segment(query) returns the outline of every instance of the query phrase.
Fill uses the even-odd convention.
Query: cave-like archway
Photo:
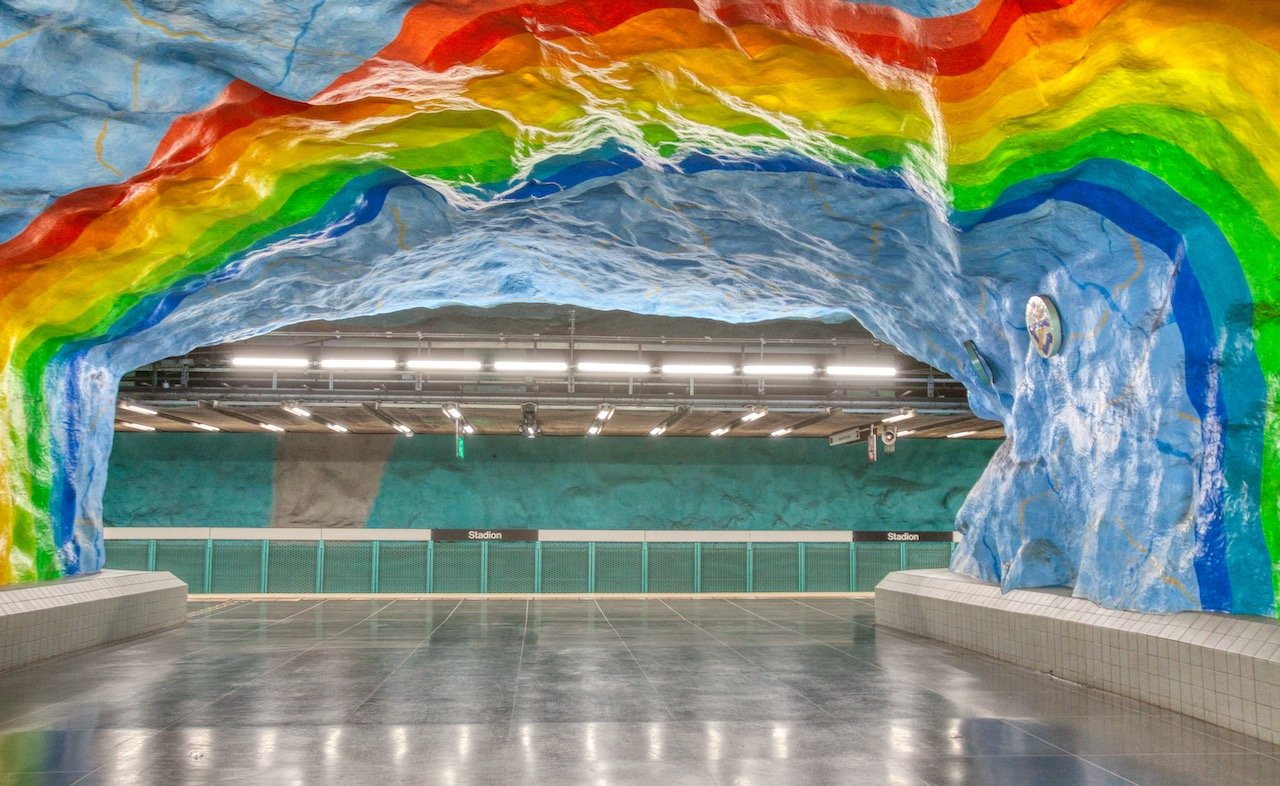
[[[1189,34],[1248,38],[1242,30],[1280,28],[1266,13],[1239,9],[1158,9],[1146,2],[983,2],[954,16],[918,19],[888,8],[836,3],[575,2],[531,6],[419,4],[389,45],[303,102],[235,81],[207,108],[173,121],[148,164],[123,184],[79,191],[56,201],[0,249],[0,307],[4,307],[3,418],[0,581],[91,571],[101,566],[101,501],[119,375],[156,358],[298,322],[458,303],[548,302],[735,321],[788,317],[855,318],[884,340],[966,382],[976,412],[1003,421],[1010,436],[963,507],[955,569],[1011,587],[1073,584],[1079,594],[1116,607],[1272,613],[1276,444],[1263,441],[1276,326],[1259,304],[1274,304],[1274,186],[1260,163],[1278,147],[1250,69],[1160,92],[1194,53],[1150,55],[1144,69],[1112,67],[1106,55]],[[1046,361],[1031,350],[1021,315],[1027,297],[1048,293],[1067,319],[1065,351]],[[970,339],[995,369],[994,385],[978,378],[964,357]],[[1224,95],[1258,113],[1218,118]],[[1280,62],[1275,51],[1257,43],[1264,74]],[[1103,54],[1066,58],[1083,46]]]

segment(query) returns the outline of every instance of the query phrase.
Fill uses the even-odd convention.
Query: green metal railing
[[[899,543],[838,542],[622,542],[601,540],[500,542],[352,539],[130,538],[118,529],[106,544],[107,568],[168,571],[185,582],[193,594],[284,593],[549,593],[870,592],[885,575],[896,570],[948,566],[953,544],[945,542]]]

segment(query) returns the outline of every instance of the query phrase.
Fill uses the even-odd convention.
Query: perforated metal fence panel
[[[372,591],[373,566],[373,542],[326,542],[324,550],[324,567],[322,587],[324,592],[347,593],[366,593]]]
[[[441,593],[455,593],[478,592],[482,589],[482,543],[459,541],[457,542],[438,542],[434,544],[433,583],[433,591]]]
[[[595,554],[595,591],[605,593],[634,593],[643,591],[643,543],[597,543]]]
[[[113,540],[107,542],[105,546],[106,568],[120,570],[149,570],[149,552],[152,541],[146,540]]]
[[[388,593],[421,593],[428,591],[428,542],[381,542],[379,546],[378,591]]]
[[[857,543],[856,548],[856,591],[863,592],[873,591],[876,585],[889,573],[901,569],[901,545],[893,543]]]
[[[907,569],[945,568],[949,566],[952,549],[952,543],[920,543],[910,545],[907,549]]]
[[[650,543],[648,547],[648,591],[658,593],[690,593],[695,591],[696,559],[697,545],[689,543]]]
[[[748,590],[747,569],[747,543],[704,543],[701,549],[701,591],[706,592],[744,592]]]
[[[262,591],[262,563],[263,541],[225,540],[214,540],[213,545],[211,568],[210,591],[214,593],[255,593]]]
[[[169,571],[188,584],[191,593],[360,593],[375,592],[398,593],[578,593],[797,592],[843,592],[872,590],[885,575],[896,570],[947,567],[953,547],[951,543],[804,543],[748,543],[580,542],[358,541],[336,540],[317,541],[110,539],[107,543],[107,568],[146,570],[154,550],[155,569]]]
[[[532,542],[492,542],[488,548],[488,591],[498,593],[529,593],[535,591],[536,561],[536,544]]]
[[[156,570],[169,572],[182,581],[188,584],[191,592],[205,592],[207,540],[192,541],[166,540],[156,542]]]
[[[311,593],[317,590],[318,541],[270,541],[268,549],[268,570],[267,591],[274,593]]]
[[[589,546],[585,543],[561,542],[543,542],[542,547],[542,573],[541,590],[545,593],[584,593],[589,591]]]
[[[805,545],[805,590],[812,592],[848,592],[851,586],[850,563],[850,543],[810,543]]]
[[[752,590],[756,592],[796,592],[799,588],[799,567],[798,544],[788,543],[758,543],[753,545],[752,567],[753,571]]]

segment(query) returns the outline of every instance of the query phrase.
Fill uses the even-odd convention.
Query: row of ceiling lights
[[[231,362],[234,367],[274,369],[316,369],[336,371],[431,371],[525,373],[568,373],[571,369],[581,374],[628,375],[660,374],[670,376],[730,376],[740,374],[748,376],[812,376],[820,374],[835,377],[895,377],[898,371],[892,366],[866,365],[830,365],[823,367],[805,364],[751,363],[738,366],[728,363],[663,363],[582,361],[572,364],[563,361],[535,360],[412,359],[401,361],[390,358],[324,358],[317,361],[299,357],[269,357],[235,356]]]
[[[134,413],[170,419],[209,432],[220,432],[220,428],[172,413],[162,412],[130,402],[122,402],[119,409]],[[312,420],[337,433],[349,433],[350,429],[342,424],[318,415],[296,402],[287,402],[281,405],[283,410],[298,417]],[[741,426],[763,418],[768,412],[767,407],[753,406],[744,414],[708,433],[712,437],[722,436]],[[460,434],[473,435],[478,432],[455,402],[445,402],[440,409]],[[827,408],[817,414],[771,432],[771,437],[783,437],[799,429],[813,425],[840,413],[839,408]],[[529,438],[540,436],[542,429],[537,417],[537,404],[530,402],[522,405],[522,421],[518,432]],[[415,434],[410,426],[374,404],[363,404],[366,410],[404,436],[411,437]],[[600,435],[617,410],[613,404],[601,403],[586,433],[587,437]],[[673,425],[692,411],[690,406],[681,405],[648,432],[652,436],[661,436]],[[281,426],[226,409],[210,406],[214,411],[255,425],[265,430],[280,433],[286,430]],[[907,408],[882,419],[881,423],[894,424],[916,417],[916,410]],[[119,420],[119,425],[138,431],[157,431],[154,426]],[[948,434],[948,438],[966,437],[976,433],[970,430]],[[896,436],[903,437],[913,434],[914,430],[899,430]]]

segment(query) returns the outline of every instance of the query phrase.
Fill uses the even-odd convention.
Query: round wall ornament
[[[1060,350],[1062,342],[1062,325],[1059,313],[1053,301],[1046,295],[1038,294],[1032,296],[1027,302],[1025,314],[1027,330],[1034,348],[1042,357],[1049,358]]]

